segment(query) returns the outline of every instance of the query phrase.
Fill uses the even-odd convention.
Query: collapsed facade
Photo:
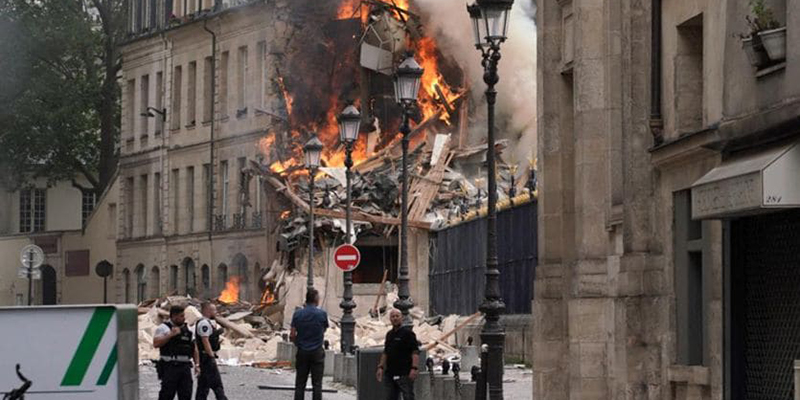
[[[364,261],[354,274],[355,314],[364,316],[382,291],[381,282],[396,282],[399,253],[399,126],[401,113],[393,98],[391,75],[397,58],[412,49],[426,70],[411,137],[409,260],[412,298],[420,311],[429,312],[430,232],[485,215],[485,179],[480,179],[487,145],[469,141],[470,109],[475,108],[459,66],[439,53],[434,40],[424,34],[420,17],[410,11],[407,2],[349,1],[323,3],[279,0],[246,2],[130,2],[130,40],[123,48],[123,109],[117,265],[118,302],[138,302],[172,293],[272,305],[267,310],[285,310],[301,303],[308,259],[308,203],[315,201],[316,224],[314,276],[324,306],[334,317],[340,313],[342,275],[332,263],[332,250],[344,241],[343,149],[338,143],[336,116],[349,102],[355,102],[362,110],[362,134],[355,147],[354,224]],[[502,163],[499,184],[504,208],[534,204],[536,175],[531,161],[521,166]],[[302,163],[302,144],[315,132],[324,144],[323,163],[312,201]],[[528,253],[520,267],[532,270],[536,259]],[[530,285],[519,288],[522,298],[530,299]],[[500,142],[495,150],[501,152],[515,143]],[[519,246],[523,253],[536,246]],[[475,267],[469,274],[483,276]],[[536,240],[529,230],[526,238]]]

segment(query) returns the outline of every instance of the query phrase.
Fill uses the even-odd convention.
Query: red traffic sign
[[[355,246],[348,244],[340,245],[335,251],[334,256],[334,262],[337,266],[337,267],[346,272],[353,271],[359,265],[361,258],[360,252]]]

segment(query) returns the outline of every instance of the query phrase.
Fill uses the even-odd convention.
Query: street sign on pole
[[[348,244],[343,244],[336,249],[334,255],[334,262],[338,268],[345,272],[353,271],[359,265],[361,258],[360,251],[355,246]]]
[[[23,266],[29,268],[37,268],[43,264],[44,260],[44,253],[42,249],[38,246],[31,244],[26,246],[21,250],[20,255],[20,260]]]
[[[41,274],[38,268],[44,261],[44,252],[38,245],[30,244],[21,249],[20,259],[24,268],[27,270],[28,288],[28,306],[32,305],[32,283],[33,279],[41,279]]]

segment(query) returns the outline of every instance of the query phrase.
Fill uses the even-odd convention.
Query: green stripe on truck
[[[97,307],[94,312],[73,357],[61,383],[61,386],[80,386],[91,364],[91,363],[114,313],[113,307]]]

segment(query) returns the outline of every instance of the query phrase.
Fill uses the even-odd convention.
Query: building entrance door
[[[800,211],[786,211],[772,214],[743,218],[731,222],[731,266],[730,282],[731,320],[729,324],[731,340],[730,380],[732,400],[789,400],[793,398],[793,363],[800,358],[800,268]]]
[[[49,265],[41,265],[42,283],[42,305],[55,305],[57,302],[57,284],[56,273],[53,267]]]

